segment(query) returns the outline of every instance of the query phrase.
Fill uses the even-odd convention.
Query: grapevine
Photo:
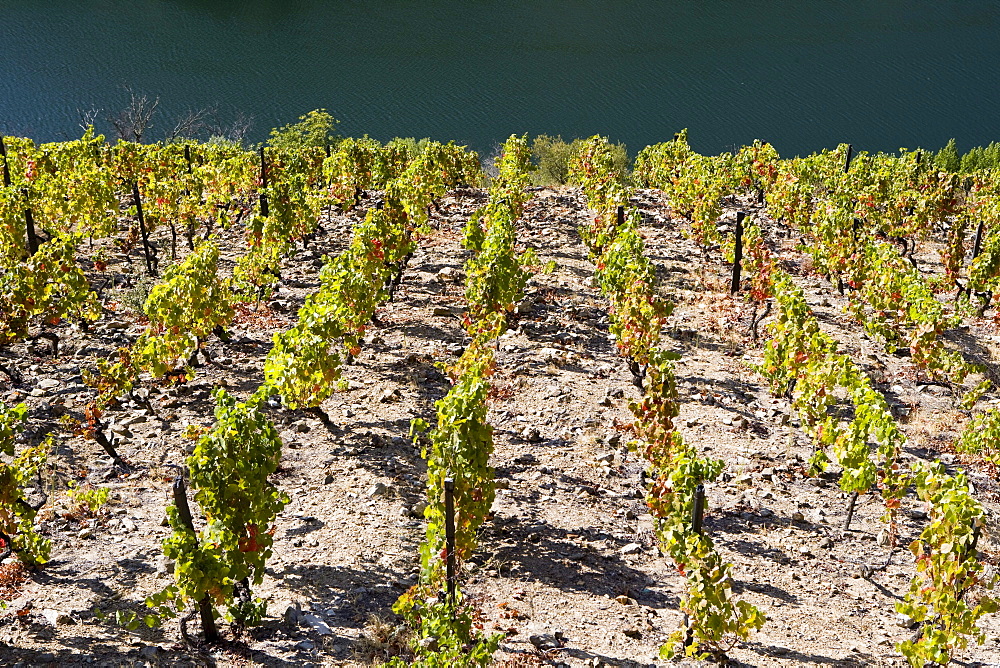
[[[673,657],[681,647],[687,656],[722,655],[765,623],[764,615],[747,601],[732,601],[730,567],[715,551],[710,538],[692,525],[690,517],[696,488],[720,475],[723,462],[698,456],[694,448],[684,442],[672,423],[678,412],[673,366],[676,355],[658,348],[661,328],[673,307],[657,294],[654,268],[644,254],[643,243],[637,232],[637,216],[620,214],[617,227],[595,223],[596,234],[583,232],[596,262],[598,283],[611,302],[612,330],[620,351],[628,360],[637,385],[644,393],[641,400],[630,403],[639,448],[648,462],[648,473],[653,480],[645,495],[663,551],[671,556],[681,573],[687,576],[688,592],[681,604],[689,627],[677,631],[661,649],[661,656]],[[599,165],[607,165],[607,141],[594,136],[571,167],[599,219],[610,220],[610,208],[628,200],[619,193],[608,199],[607,174]],[[687,157],[683,136],[662,147],[667,153],[675,151]]]

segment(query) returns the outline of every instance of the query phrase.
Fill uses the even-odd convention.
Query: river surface
[[[760,138],[772,142],[783,155],[806,153],[845,141],[868,151],[940,146],[954,136],[962,149],[1000,139],[1000,2],[976,0],[696,0],[684,1],[504,0],[344,1],[328,0],[75,0],[0,0],[0,132],[53,141],[80,135],[80,117],[93,109],[99,131],[114,133],[107,119],[127,104],[126,87],[159,102],[147,139],[160,139],[187,110],[214,108],[217,126],[228,126],[242,114],[253,118],[248,140],[261,141],[270,129],[315,108],[325,108],[338,118],[344,135],[407,136],[453,139],[485,152],[512,132],[561,134],[565,139],[599,133],[627,144],[632,153],[685,127],[696,150],[715,153]]]

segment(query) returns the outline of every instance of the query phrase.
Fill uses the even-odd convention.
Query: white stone
[[[333,632],[329,625],[318,616],[311,613],[305,613],[301,615],[300,620],[314,629],[321,636],[333,635]]]

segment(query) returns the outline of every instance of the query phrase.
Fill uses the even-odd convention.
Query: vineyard
[[[919,151],[869,155],[846,146],[785,160],[761,141],[716,157],[693,152],[684,133],[640,152],[629,174],[617,167],[612,145],[598,136],[576,144],[565,187],[534,187],[529,139],[512,135],[489,161],[453,143],[349,139],[313,146],[109,142],[89,131],[79,140],[48,145],[3,136],[0,164],[0,658],[6,664],[629,666],[724,660],[749,665],[990,665],[999,663],[1000,368],[992,351],[1000,345],[1000,191],[992,169],[950,172]]]

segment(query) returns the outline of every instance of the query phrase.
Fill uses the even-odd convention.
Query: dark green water
[[[342,133],[386,139],[396,135],[453,139],[485,150],[511,132],[560,133],[565,137],[605,134],[635,150],[688,126],[694,148],[711,153],[760,138],[771,141],[782,154],[804,153],[846,141],[869,150],[940,146],[954,135],[962,148],[1000,138],[1000,3],[977,0],[926,1],[914,0],[699,0],[666,2],[629,0],[385,1],[254,0],[0,1],[0,131],[49,141],[79,135],[80,111],[97,108],[102,119],[125,105],[124,84],[161,102],[149,139],[158,139],[184,110],[214,106],[225,123],[242,111],[254,118],[251,140],[313,108],[325,107],[341,120]]]

